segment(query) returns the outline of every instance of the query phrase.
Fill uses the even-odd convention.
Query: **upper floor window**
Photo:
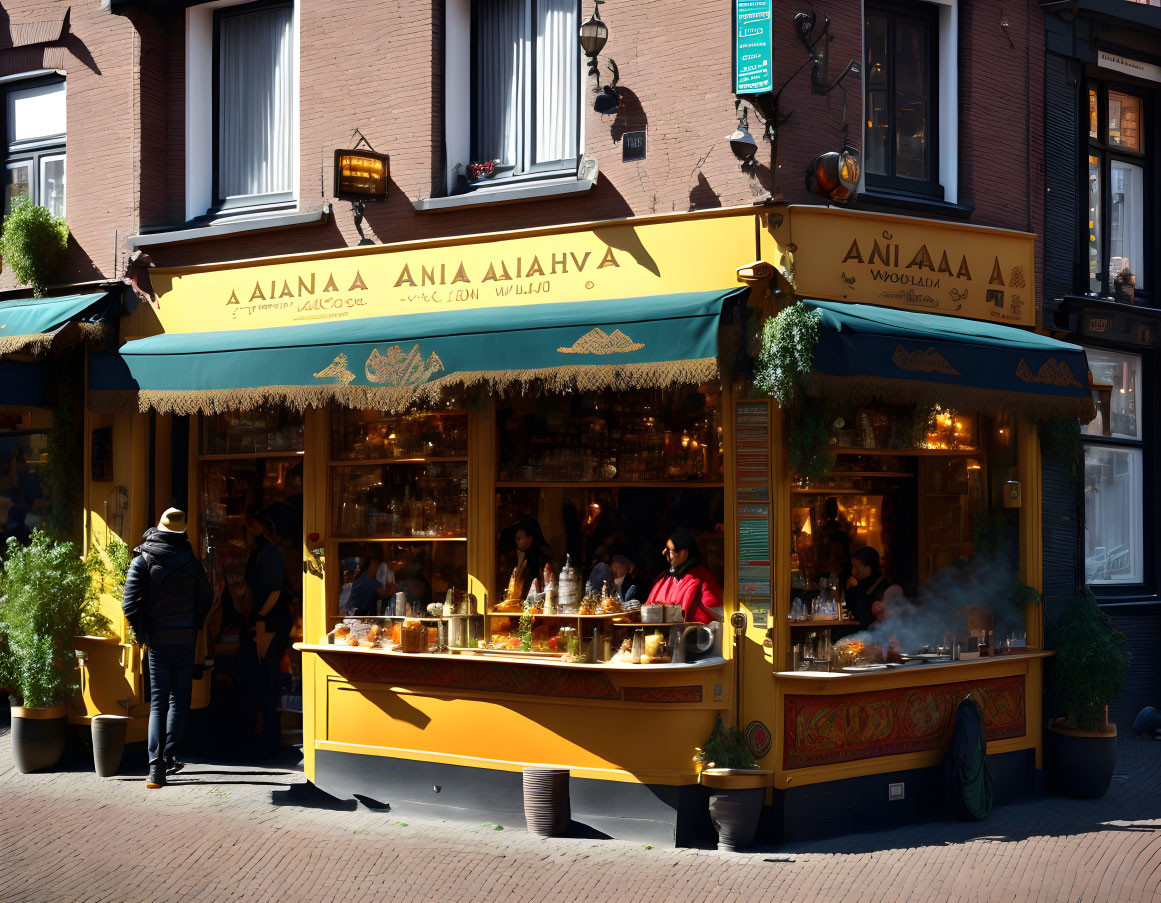
[[[580,153],[580,96],[579,0],[447,0],[446,35],[446,117],[445,140],[448,156],[449,191],[480,187],[498,180],[542,177],[577,171]],[[495,172],[487,183],[470,184],[469,163],[495,160]]]
[[[865,82],[866,136],[865,169],[868,186],[892,189],[912,193],[939,194],[938,149],[938,90],[939,32],[937,8],[929,3],[892,3],[868,2],[865,7],[865,45],[866,57]]]
[[[1141,96],[1101,84],[1091,84],[1087,92],[1088,105],[1087,126],[1089,142],[1087,158],[1088,186],[1087,244],[1088,250],[1088,290],[1095,294],[1117,294],[1117,282],[1136,291],[1148,289],[1146,242],[1146,153],[1145,102]]]
[[[260,0],[256,2],[215,1],[186,7],[186,220],[195,220],[207,214],[244,213],[251,209],[294,204],[298,182],[298,21],[296,0]]]
[[[500,173],[521,173],[565,169],[576,165],[578,124],[577,119],[579,67],[577,0],[481,0],[474,4],[473,43],[474,70],[473,123],[473,156],[479,160],[497,160]]]
[[[35,203],[48,208],[55,216],[65,216],[65,194],[66,84],[64,78],[51,76],[13,82],[3,87],[4,101],[6,164],[6,190],[4,198],[4,213],[9,212],[14,198],[28,195]]]
[[[215,10],[215,179],[215,200],[224,207],[293,200],[293,110],[294,72],[293,7],[291,3],[260,3]]]

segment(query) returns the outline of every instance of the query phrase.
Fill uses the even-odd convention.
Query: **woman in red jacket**
[[[694,536],[688,529],[680,528],[672,533],[667,541],[664,553],[670,565],[668,573],[662,576],[652,588],[647,604],[659,604],[680,605],[686,622],[706,624],[723,620],[722,589],[708,569],[700,563],[698,546]]]

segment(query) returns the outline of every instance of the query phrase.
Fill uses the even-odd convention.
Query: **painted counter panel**
[[[974,696],[983,708],[988,740],[1006,739],[1025,735],[1024,675],[839,695],[787,695],[784,699],[785,735],[782,768],[789,769],[832,764],[940,748],[949,741],[956,707],[968,694]]]

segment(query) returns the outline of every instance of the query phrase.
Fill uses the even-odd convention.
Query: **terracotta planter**
[[[13,757],[18,771],[28,773],[52,768],[58,763],[65,749],[68,728],[67,707],[63,705],[46,708],[30,708],[13,705],[11,709],[11,733]]]
[[[1055,719],[1048,725],[1047,744],[1047,755],[1049,770],[1057,784],[1067,795],[1082,798],[1098,798],[1104,795],[1110,784],[1115,769],[1117,749],[1117,727],[1107,722],[1101,731],[1087,731],[1070,729],[1063,726],[1063,719]]]
[[[701,772],[700,782],[712,790],[709,801],[709,813],[718,837],[718,850],[723,851],[735,851],[750,845],[756,836],[771,772],[767,770],[710,768]]]

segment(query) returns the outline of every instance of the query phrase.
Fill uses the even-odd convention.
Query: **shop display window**
[[[1018,613],[1002,596],[1015,562],[993,556],[986,561],[976,556],[980,532],[989,521],[988,462],[1002,469],[1010,463],[1012,440],[1009,424],[934,407],[929,413],[888,409],[856,412],[856,421],[864,424],[867,440],[888,445],[909,427],[917,438],[911,450],[839,447],[835,468],[826,480],[791,486],[790,535],[791,596],[789,605],[790,653],[786,667],[794,670],[827,671],[841,668],[852,672],[898,666],[926,655],[951,658],[956,645],[974,658],[985,644],[999,641],[1009,653],[1027,646]],[[999,625],[991,609],[1004,610]],[[975,589],[950,591],[961,583]]]
[[[27,543],[33,530],[42,527],[48,515],[49,500],[44,496],[40,472],[47,459],[48,431],[52,415],[46,411],[0,411],[0,554],[2,554],[9,538],[16,538],[22,543]]]
[[[418,464],[409,463],[336,467],[332,469],[332,526],[336,536],[355,537],[464,538],[466,533],[467,487],[467,460],[458,462],[447,461]]]
[[[245,412],[235,412],[206,416],[201,419],[201,455],[248,455],[274,453],[301,452],[304,447],[304,419],[302,413],[283,408]]]
[[[586,482],[629,483],[642,482],[722,481],[720,390],[705,386],[695,389],[521,397],[506,400],[498,407],[499,457],[499,483]]]
[[[331,609],[333,622],[347,615],[427,617],[429,605],[442,602],[449,589],[459,599],[467,591],[467,511],[468,499],[467,414],[451,405],[446,410],[392,415],[377,411],[333,410],[329,498],[331,536],[352,542],[339,542],[336,549],[340,566],[339,596]]]
[[[409,459],[439,457],[467,458],[467,416],[465,411],[450,409],[445,411],[412,413],[399,416],[386,415],[380,412],[337,408],[332,411],[332,458],[338,460]]]
[[[703,387],[698,389],[509,399],[497,409],[498,480],[496,492],[497,583],[491,596],[482,644],[491,651],[508,650],[559,657],[566,661],[651,663],[683,660],[681,613],[644,605],[653,586],[669,569],[662,550],[674,529],[685,528],[696,538],[698,559],[720,585],[724,577],[724,491],[722,487],[721,402],[719,390]],[[706,630],[705,649],[720,649],[715,631]],[[655,617],[663,627],[649,627]]]

